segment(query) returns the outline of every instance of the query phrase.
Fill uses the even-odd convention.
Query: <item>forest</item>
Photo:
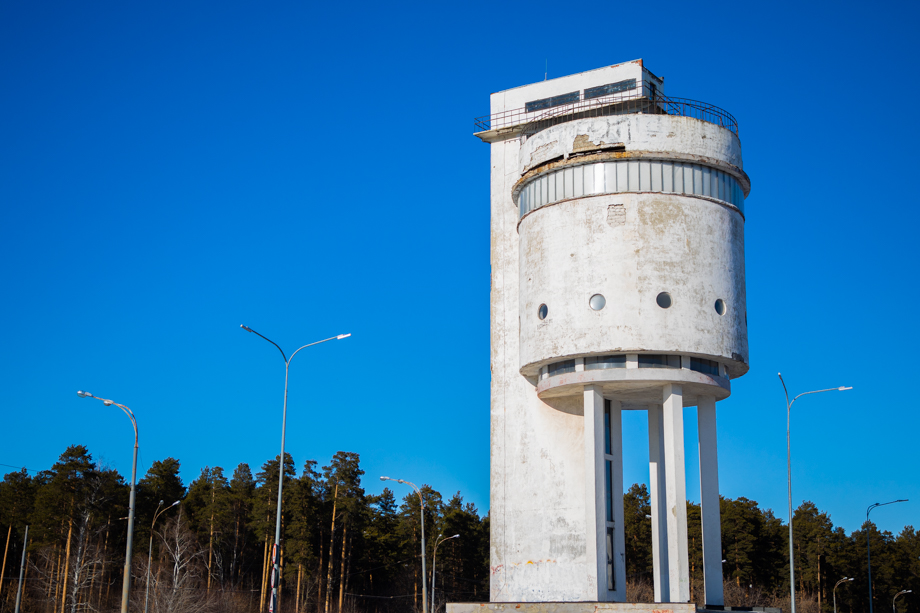
[[[262,613],[268,610],[269,578],[279,476],[279,457],[266,461],[255,474],[242,462],[228,476],[221,467],[206,467],[187,487],[180,477],[180,461],[171,457],[154,463],[137,484],[130,611],[157,613]],[[359,454],[339,451],[322,468],[312,459],[298,469],[286,453],[283,466],[280,611],[303,613],[414,613],[422,610],[421,506],[419,496],[410,490],[400,501],[388,487],[377,496],[364,493]],[[126,546],[129,485],[120,473],[96,463],[85,446],[70,446],[50,469],[37,472],[24,469],[7,473],[0,484],[0,536],[4,544],[0,581],[0,613],[13,612],[20,572],[24,575],[21,610],[26,613],[110,612],[119,611]],[[836,588],[837,610],[844,612],[868,610],[866,538],[871,539],[874,606],[887,611],[898,590],[914,590],[898,599],[897,612],[915,609],[920,590],[920,534],[908,525],[897,536],[868,524],[848,535],[810,501],[797,508],[793,519],[798,609],[803,613],[833,612],[834,585],[843,577],[853,577]],[[733,606],[777,606],[789,611],[788,527],[768,510],[744,498],[721,500],[722,543],[726,604]],[[429,485],[422,486],[429,599],[433,585],[437,613],[446,602],[489,601],[489,519],[457,492],[447,500]],[[652,602],[652,563],[649,495],[645,485],[634,484],[624,496],[629,601]],[[688,503],[692,602],[702,598],[700,506]],[[26,525],[29,542],[22,556]]]

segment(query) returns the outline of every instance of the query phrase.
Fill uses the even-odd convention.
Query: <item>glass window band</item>
[[[575,359],[567,360],[550,364],[547,369],[549,376],[553,376],[562,374],[575,372]]]
[[[539,207],[569,198],[594,195],[633,192],[647,192],[668,193],[701,196],[717,199],[732,205],[744,213],[744,195],[741,186],[733,176],[721,170],[697,164],[662,160],[619,160],[562,168],[543,175],[527,183],[518,194],[518,201],[521,217]]]
[[[665,368],[678,369],[682,367],[681,355],[649,354],[638,354],[638,368]],[[618,354],[603,356],[593,356],[584,358],[585,370],[594,370],[616,368],[626,368],[626,354]],[[701,358],[689,357],[689,369],[698,372],[715,376],[722,376],[719,362]],[[571,359],[549,364],[541,368],[541,374],[552,376],[567,373],[575,372],[575,360]],[[605,404],[605,427],[609,428],[609,407]],[[606,452],[609,453],[609,442],[606,442]]]

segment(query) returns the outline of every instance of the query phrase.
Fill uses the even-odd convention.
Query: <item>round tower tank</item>
[[[519,157],[521,177],[513,189],[513,199],[520,209],[519,234],[520,371],[524,376],[540,378],[555,364],[578,358],[601,359],[627,355],[680,356],[719,364],[719,375],[734,378],[748,372],[748,355],[744,259],[744,200],[751,183],[742,169],[740,141],[731,130],[691,117],[648,114],[628,114],[570,121],[536,132],[522,144]]]

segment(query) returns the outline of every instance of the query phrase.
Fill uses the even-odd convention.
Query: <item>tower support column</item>
[[[658,603],[666,602],[670,599],[669,583],[668,542],[666,500],[666,477],[664,455],[664,438],[662,405],[648,405],[649,464],[650,480],[649,486],[652,528],[653,578],[654,588],[654,601]]]
[[[621,402],[614,400],[604,400],[600,386],[586,386],[584,390],[585,503],[586,565],[589,574],[589,599],[601,602],[608,601],[626,602],[625,541],[623,499]]]
[[[724,605],[722,570],[722,558],[718,472],[715,397],[700,397],[698,401],[698,418],[701,514],[702,518],[702,537],[704,580],[704,605]]]
[[[605,524],[605,510],[604,429],[604,401],[600,386],[584,386],[584,455],[585,477],[585,524],[586,570],[588,574],[588,600],[607,601],[606,581],[606,554],[605,531],[599,528]]]
[[[689,571],[684,453],[682,386],[673,384],[664,385],[663,398],[663,429],[666,483],[666,490],[669,578],[669,601],[676,603],[689,603]]]
[[[618,602],[626,602],[625,541],[623,498],[622,415],[621,401],[615,400],[607,400],[605,406],[605,416],[607,440],[605,442],[605,473],[610,474],[606,479],[607,503],[608,509],[605,526],[605,551],[607,558],[607,573],[613,576],[607,576],[608,600]]]

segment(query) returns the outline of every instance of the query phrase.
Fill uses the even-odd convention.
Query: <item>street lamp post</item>
[[[14,613],[20,613],[20,608],[22,591],[24,576],[24,572],[27,556],[28,537],[29,525],[25,525],[25,534],[24,538],[19,578],[15,603]]]
[[[871,528],[871,524],[869,524],[869,514],[874,508],[908,501],[907,499],[901,499],[883,503],[875,503],[869,506],[866,513],[867,518],[866,522],[867,552],[867,564],[869,587],[869,595],[870,613],[873,613],[873,598],[872,591],[871,568],[871,550],[870,546]]]
[[[145,594],[145,602],[144,613],[147,613],[149,601],[149,589],[150,569],[152,562],[152,547],[154,526],[158,517],[169,509],[179,504],[178,500],[168,507],[161,510],[160,509],[165,502],[161,500],[159,503],[152,522],[151,527],[149,543],[148,561]]]
[[[457,538],[459,538],[460,534],[456,534],[449,537],[441,538],[440,534],[436,540],[436,545],[433,553],[432,576],[431,613],[436,613],[437,610],[435,602],[435,586],[436,564],[436,554],[438,546],[445,541]]]
[[[415,490],[419,497],[420,501],[421,529],[421,544],[422,584],[423,608],[423,613],[428,613],[427,587],[426,566],[426,554],[424,524],[424,500],[418,487],[413,483],[400,479],[394,479],[384,476],[380,476],[381,481],[393,481],[411,486]]]
[[[133,538],[135,511],[137,458],[138,450],[138,429],[135,417],[131,409],[126,406],[107,399],[97,397],[88,392],[78,390],[77,395],[84,398],[89,397],[101,400],[105,406],[118,406],[130,419],[134,429],[135,437],[133,456],[132,473],[129,503],[129,508],[127,534],[126,556],[123,574],[123,582],[121,608],[121,613],[128,613],[128,608],[131,579],[131,563],[133,552]]]
[[[896,594],[892,600],[892,607],[893,613],[896,613],[895,602],[896,599],[901,595],[905,594],[912,593],[912,590],[902,590]]]
[[[844,577],[836,583],[833,589],[833,595],[834,613],[837,613],[836,602],[836,591],[837,587],[843,583],[848,582],[852,582],[855,578]]]
[[[305,348],[332,340],[339,340],[351,336],[351,334],[342,334],[302,346],[293,352],[291,356],[287,357],[283,350],[273,341],[245,325],[240,325],[242,329],[255,334],[275,346],[281,353],[285,363],[285,380],[282,423],[281,450],[279,457],[279,480],[277,500],[275,536],[272,558],[273,570],[271,577],[271,600],[269,604],[269,613],[278,613],[277,607],[278,585],[280,581],[280,539],[282,496],[284,465],[284,455],[289,367],[290,362],[299,351]]]
[[[791,407],[797,399],[805,395],[833,391],[841,391],[853,389],[850,387],[841,386],[836,388],[831,388],[806,392],[796,395],[790,402],[787,388],[780,372],[778,374],[784,389],[787,407],[787,476],[788,496],[789,518],[789,554],[790,576],[791,604],[791,613],[795,613],[795,592],[794,569],[793,540],[793,531],[792,527],[793,521],[791,478],[791,456],[790,433],[790,423]]]

